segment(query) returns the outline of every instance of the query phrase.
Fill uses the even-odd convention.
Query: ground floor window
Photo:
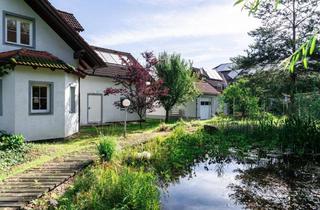
[[[52,101],[53,95],[52,90],[53,86],[52,83],[38,82],[30,82],[30,113],[33,114],[51,114],[52,112]]]
[[[70,113],[76,113],[76,87],[70,87]]]

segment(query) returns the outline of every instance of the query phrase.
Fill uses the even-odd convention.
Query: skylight
[[[123,55],[121,55],[121,58],[120,58],[120,55],[115,53],[106,52],[95,50],[95,51],[99,56],[105,63],[121,65],[123,65],[122,59],[120,59],[122,58],[126,60],[130,60],[129,59],[127,56]]]

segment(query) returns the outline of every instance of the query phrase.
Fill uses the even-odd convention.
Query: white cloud
[[[202,37],[229,34],[236,34],[252,30],[254,28],[259,24],[253,19],[248,17],[246,13],[241,11],[238,7],[233,7],[231,2],[230,5],[217,5],[213,4],[202,4],[182,10],[176,9],[171,10],[165,13],[155,13],[138,16],[140,19],[128,20],[128,24],[121,26],[122,30],[112,31],[112,30],[102,35],[94,35],[88,36],[91,42],[96,45],[105,46],[111,46],[142,42],[161,39],[170,39],[182,37],[190,37],[202,39]],[[165,0],[171,2],[177,2],[177,0]],[[147,0],[139,0],[143,2]]]

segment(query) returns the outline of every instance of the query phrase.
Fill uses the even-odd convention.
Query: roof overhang
[[[3,69],[12,69],[12,70],[17,66],[29,66],[33,68],[33,69],[42,68],[47,68],[53,71],[58,70],[62,70],[68,73],[74,74],[81,77],[84,77],[85,75],[74,67],[66,63],[62,60],[55,56],[47,52],[24,49],[19,49],[21,50],[16,50],[4,52],[0,53],[0,67],[3,67]]]
[[[84,39],[61,17],[58,12],[51,4],[48,0],[23,0],[45,21],[76,53],[80,51],[84,51],[82,59],[86,60],[87,63],[93,68],[99,66],[103,66],[106,64],[102,60],[92,49]]]

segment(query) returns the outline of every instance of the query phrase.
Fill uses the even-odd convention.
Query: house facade
[[[83,39],[78,33],[84,30],[72,14],[57,10],[46,0],[41,1],[25,0],[1,0],[0,5],[0,36],[1,40],[0,47],[0,131],[5,131],[11,133],[21,134],[28,140],[58,139],[67,137],[78,132],[80,124],[100,123],[120,120],[120,114],[111,108],[114,99],[104,97],[101,107],[104,116],[101,122],[87,121],[86,111],[92,107],[85,106],[86,102],[91,106],[91,101],[87,102],[86,98],[90,99],[97,94],[102,97],[103,89],[113,84],[111,78],[107,78],[87,76],[88,69],[103,69],[106,64],[98,54]],[[119,118],[108,116],[109,111]],[[80,84],[84,92],[80,94]],[[79,102],[83,98],[82,104]]]
[[[81,125],[102,124],[125,121],[125,110],[115,107],[114,103],[122,99],[120,95],[112,95],[104,96],[104,90],[107,88],[122,88],[115,85],[114,78],[118,76],[126,76],[126,67],[123,62],[122,58],[132,62],[137,62],[133,56],[129,53],[98,47],[91,46],[92,48],[97,55],[107,64],[103,67],[95,69],[88,69],[84,70],[86,77],[80,80],[80,121]],[[128,121],[136,121],[140,120],[139,116],[135,113],[128,113],[127,118]]]

